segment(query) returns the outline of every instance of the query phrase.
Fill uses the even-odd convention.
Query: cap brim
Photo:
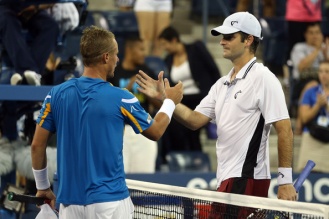
[[[220,26],[215,28],[214,27],[211,31],[211,33],[213,36],[217,36],[221,34],[232,34],[240,31],[236,28],[227,26]]]

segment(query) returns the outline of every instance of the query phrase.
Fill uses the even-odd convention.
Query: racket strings
[[[274,212],[270,210],[260,209],[256,209],[254,213],[250,214],[247,218],[248,219],[267,219],[271,218],[276,219],[288,219],[290,218],[289,213],[285,212]]]

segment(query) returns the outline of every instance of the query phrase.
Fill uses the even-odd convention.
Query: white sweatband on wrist
[[[278,185],[291,184],[292,184],[292,168],[287,168],[279,167],[278,170],[278,178],[277,176]]]
[[[36,188],[39,190],[44,190],[50,188],[50,182],[48,176],[48,171],[47,167],[45,168],[40,170],[36,170],[32,168],[32,169],[36,184]]]
[[[168,116],[171,121],[171,118],[175,109],[176,106],[174,102],[172,101],[174,100],[169,99],[165,99],[160,109],[159,109],[158,113],[162,112],[168,115]]]

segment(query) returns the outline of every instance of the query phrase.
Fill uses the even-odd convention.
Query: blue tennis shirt
[[[127,124],[131,125],[137,134],[150,127],[153,121],[150,115],[143,109],[135,96],[125,89],[118,88],[105,81],[98,79],[83,77],[73,79],[54,87],[45,98],[40,114],[37,120],[37,124],[51,132],[57,132],[57,160],[58,186],[57,202],[64,204],[86,205],[96,203],[121,200],[129,196],[128,189],[125,182],[125,176],[122,157],[124,126]]]

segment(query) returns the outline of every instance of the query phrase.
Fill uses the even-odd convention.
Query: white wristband
[[[174,102],[172,101],[174,100],[169,99],[165,99],[160,109],[159,109],[158,113],[162,112],[168,115],[168,116],[171,121],[171,118],[175,109],[175,107],[176,107]]]
[[[45,168],[40,170],[36,170],[32,168],[32,169],[36,184],[36,188],[39,190],[44,190],[50,188],[50,182],[48,178],[48,171],[47,167]]]
[[[287,168],[279,167],[278,170],[278,178],[277,176],[278,185],[291,184],[292,184],[292,168]]]

